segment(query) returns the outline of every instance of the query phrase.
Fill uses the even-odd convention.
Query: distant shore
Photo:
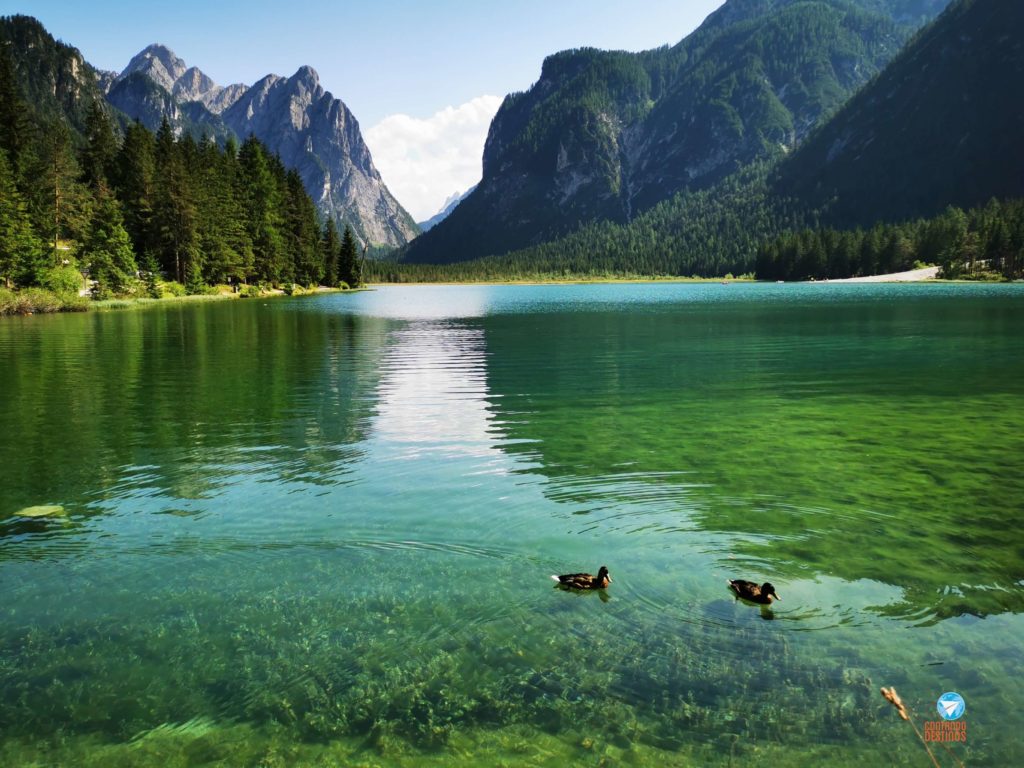
[[[567,285],[612,284],[682,283],[757,283],[756,279],[749,277],[714,277],[710,278],[694,277],[675,277],[655,276],[628,278],[592,278],[582,276],[556,279],[478,280],[455,281],[451,280],[439,281],[377,282],[367,283],[368,287],[373,288],[392,286],[454,286],[465,285],[488,286]]]
[[[440,286],[471,285],[490,286],[513,285],[567,285],[612,284],[675,283],[727,283],[740,282],[744,283],[769,282],[773,281],[759,281],[750,277],[727,277],[710,278],[692,277],[647,277],[625,278],[592,278],[582,277],[559,279],[485,280],[474,281],[402,282],[371,282],[368,287],[375,288],[395,285],[408,286]],[[850,278],[801,281],[793,282],[824,283],[896,283],[938,281],[939,266],[933,266],[903,272]]]
[[[91,301],[82,296],[73,306],[61,307],[56,304],[45,306],[32,306],[30,302],[24,308],[12,306],[0,306],[0,315],[35,314],[64,311],[107,311],[142,308],[188,302],[248,298],[268,298],[290,295],[296,296],[329,293],[356,292],[391,286],[457,286],[462,285],[495,286],[623,284],[670,283],[679,284],[772,282],[760,281],[745,275],[740,277],[729,276],[714,278],[686,277],[641,277],[625,278],[603,277],[599,278],[575,277],[544,279],[415,282],[374,282],[355,289],[328,288],[321,286],[312,290],[297,288],[291,293],[278,289],[269,289],[254,295],[221,290],[216,293],[156,298],[138,297]],[[932,266],[903,272],[852,278],[799,281],[820,284],[855,283],[949,282],[938,279],[939,266]]]

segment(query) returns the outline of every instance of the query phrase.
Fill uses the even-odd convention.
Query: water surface
[[[362,294],[165,307],[134,312],[6,319],[0,329],[0,765],[568,765],[922,765],[928,760],[912,731],[877,694],[880,685],[895,685],[920,721],[936,719],[935,699],[957,690],[967,701],[968,742],[953,749],[968,765],[1024,765],[1024,748],[1009,722],[1024,703],[1014,672],[1024,664],[1024,359],[1022,286],[710,285],[395,287]],[[606,563],[615,581],[604,595],[554,590],[549,573],[596,569]],[[773,582],[784,599],[769,611],[735,601],[724,584],[736,576]],[[61,504],[63,515],[26,518],[19,509]]]

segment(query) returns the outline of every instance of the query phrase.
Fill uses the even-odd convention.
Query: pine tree
[[[939,240],[942,244],[938,257],[942,275],[947,278],[956,278],[962,275],[964,268],[963,247],[968,235],[968,224],[966,214],[958,208],[950,206],[939,219],[937,227]]]
[[[343,235],[339,254],[338,267],[340,280],[353,288],[361,284],[361,270],[355,238],[350,226],[346,224]]]
[[[35,234],[24,202],[15,184],[14,176],[4,151],[0,148],[0,284],[10,287],[14,284],[24,285],[37,283],[45,261],[43,245]]]
[[[329,217],[324,226],[320,246],[325,269],[324,284],[329,287],[337,287],[339,278],[338,276],[340,244],[334,219]]]
[[[229,138],[225,145],[224,158],[224,172],[228,187],[230,215],[227,236],[228,242],[234,253],[239,257],[234,267],[233,277],[236,281],[247,282],[255,273],[255,255],[253,242],[249,229],[245,202],[247,198],[244,175],[239,160],[239,149],[233,138]]]
[[[251,271],[253,255],[239,192],[236,147],[232,141],[222,153],[212,140],[202,140],[198,146],[197,192],[200,198],[198,206],[198,233],[200,248],[203,254],[203,280],[209,284],[226,283],[237,284],[243,282]]]
[[[86,146],[82,154],[83,179],[88,186],[94,189],[102,184],[110,186],[114,172],[114,163],[118,150],[118,141],[106,111],[99,101],[95,100],[89,104],[86,116]]]
[[[159,272],[159,265],[152,253],[147,253],[141,258],[140,265],[140,276],[144,283],[147,295],[151,298],[161,298],[162,293],[158,282]]]
[[[319,245],[320,229],[317,210],[305,190],[300,177],[296,171],[288,171],[286,178],[287,192],[287,227],[291,246],[295,280],[304,285],[318,285],[324,277],[324,262]]]
[[[180,151],[166,116],[156,137],[156,187],[154,199],[154,230],[157,257],[164,271],[183,284],[189,280],[194,262],[200,259],[197,238],[197,213],[191,181],[185,162],[184,151]]]
[[[128,126],[115,163],[115,189],[124,209],[125,227],[131,237],[135,252],[139,254],[155,254],[157,245],[153,219],[155,190],[156,148],[153,134],[137,121]]]
[[[285,277],[285,249],[282,235],[281,194],[265,149],[253,136],[243,143],[238,156],[242,174],[242,184],[246,196],[243,203],[254,254],[254,271],[256,279],[274,285],[279,284]]]
[[[97,192],[97,200],[93,216],[90,222],[90,232],[82,251],[82,257],[88,268],[90,277],[94,281],[93,298],[107,298],[111,295],[125,294],[133,284],[137,268],[129,236],[124,228],[120,208],[116,199],[102,183]]]
[[[32,187],[31,208],[37,231],[46,235],[52,247],[52,260],[55,265],[62,261],[59,244],[60,239],[80,239],[89,221],[91,197],[80,181],[80,169],[73,150],[70,130],[63,120],[56,119],[45,126],[32,174],[36,180]]]

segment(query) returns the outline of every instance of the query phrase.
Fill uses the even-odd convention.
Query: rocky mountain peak
[[[419,222],[420,228],[425,232],[429,230],[438,224],[450,215],[461,201],[467,198],[478,186],[474,185],[463,193],[455,192],[446,199],[439,212],[429,219],[423,222]]]
[[[215,82],[196,67],[190,67],[175,81],[173,94],[185,100],[198,100],[204,95],[212,91],[220,89]]]
[[[116,81],[126,81],[133,75],[144,75],[180,102],[199,102],[214,115],[218,115],[238,100],[247,90],[246,86],[239,84],[222,87],[197,67],[189,66],[170,49],[162,44],[152,44],[136,55],[115,80],[106,85],[104,91],[111,92]],[[120,92],[118,98],[123,101],[125,95]]]
[[[324,90],[314,69],[303,65],[289,79],[270,74],[254,85],[221,115],[237,136],[254,135],[279,154],[286,167],[296,169],[321,212],[339,222],[351,224],[360,240],[375,244],[400,245],[418,234],[415,223],[388,191],[374,165],[355,118],[343,102]]]
[[[299,68],[293,76],[287,79],[288,94],[292,101],[292,111],[304,109],[325,96],[329,96],[320,85],[318,74],[313,68],[307,65]],[[295,127],[301,127],[305,124],[301,121],[295,123]]]
[[[186,82],[194,82],[208,88],[212,87],[216,85],[213,80],[195,66],[191,66],[181,76],[178,81],[179,83]]]
[[[299,81],[313,88],[319,87],[319,76],[315,69],[308,65],[302,65],[290,79],[293,81]]]
[[[123,79],[136,71],[146,75],[159,85],[169,91],[173,91],[176,82],[188,69],[186,63],[178,57],[168,48],[161,44],[151,44],[134,57],[120,75]]]

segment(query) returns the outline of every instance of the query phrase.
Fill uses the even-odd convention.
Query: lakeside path
[[[897,273],[852,278],[828,280],[829,283],[868,283],[891,282],[915,282],[936,279],[939,267],[934,266],[925,268]]]

